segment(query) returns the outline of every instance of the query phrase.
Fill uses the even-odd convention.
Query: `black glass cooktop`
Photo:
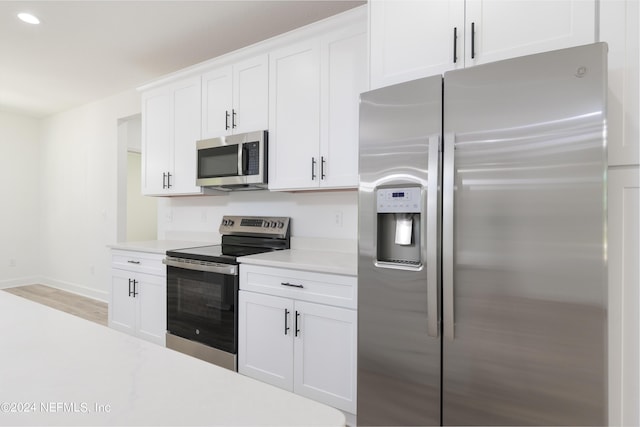
[[[213,245],[180,249],[167,251],[167,256],[194,260],[216,262],[231,264],[237,264],[236,257],[243,256],[289,248],[288,241],[284,242],[278,239],[258,239],[252,238],[250,242],[240,241],[236,238],[228,238],[224,240],[222,245]],[[230,236],[224,236],[225,238]]]

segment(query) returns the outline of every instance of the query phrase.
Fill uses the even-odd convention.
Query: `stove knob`
[[[227,224],[228,226],[232,226],[234,225],[234,221],[232,219],[228,219],[230,220],[227,220]]]
[[[282,221],[278,221],[277,226],[280,229],[284,228],[284,222]]]
[[[228,224],[228,221],[225,219],[222,220],[222,225],[225,226],[229,225]]]
[[[269,221],[263,220],[263,228],[268,228],[269,226]]]

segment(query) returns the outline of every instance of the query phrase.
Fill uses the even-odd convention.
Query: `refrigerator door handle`
[[[429,336],[434,337],[439,337],[439,317],[438,276],[438,190],[440,171],[440,146],[441,140],[439,135],[429,137],[428,162],[427,200],[426,225],[426,256],[427,290],[427,331]]]
[[[449,340],[454,340],[454,259],[454,193],[455,172],[454,161],[455,137],[453,133],[445,133],[444,137],[443,158],[443,208],[442,231],[442,267],[443,293],[442,297],[443,303],[443,336]]]

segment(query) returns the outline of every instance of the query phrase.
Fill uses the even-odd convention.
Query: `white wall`
[[[349,191],[287,193],[283,192],[255,191],[236,192],[223,196],[213,196],[165,198],[159,200],[158,211],[158,238],[216,239],[222,215],[260,215],[292,217],[291,234],[295,237],[314,237],[342,239],[357,239],[357,191]]]
[[[39,203],[39,184],[40,162],[39,148],[40,132],[40,122],[35,119],[0,112],[0,198],[2,202],[0,212],[0,288],[33,283],[38,272],[39,256],[38,248],[40,240],[39,225],[40,208]]]
[[[107,245],[117,242],[117,211],[118,131],[118,119],[140,113],[140,94],[132,90],[44,119],[42,123],[41,166],[39,171],[41,188],[41,208],[42,216],[40,234],[42,257],[41,273],[43,283],[104,300],[108,299],[108,276],[110,261],[110,253]]]

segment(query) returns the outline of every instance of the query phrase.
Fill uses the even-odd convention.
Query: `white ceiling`
[[[365,3],[365,1],[327,0],[197,1],[4,1],[0,2],[0,110],[35,117],[43,117],[144,84],[158,77],[338,13]],[[16,15],[24,10],[40,17],[41,25],[29,25],[18,20]]]

